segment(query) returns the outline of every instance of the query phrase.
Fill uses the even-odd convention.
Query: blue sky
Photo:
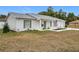
[[[37,13],[42,11],[46,11],[48,7],[49,6],[0,6],[0,14],[8,14],[6,13],[11,12],[24,13]],[[76,14],[74,15],[79,15],[79,6],[52,6],[54,9],[54,11],[60,11],[58,10],[63,9],[63,11],[68,12],[74,12]]]

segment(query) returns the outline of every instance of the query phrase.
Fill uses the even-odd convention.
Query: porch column
[[[42,28],[41,25],[41,19],[40,22],[40,30]]]

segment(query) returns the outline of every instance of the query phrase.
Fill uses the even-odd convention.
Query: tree
[[[47,12],[43,11],[44,12],[37,13],[43,15],[47,15]]]
[[[76,20],[77,20],[77,18],[74,13],[70,12],[71,13],[68,13],[66,21],[67,26],[69,23],[70,22]]]
[[[63,10],[61,8],[59,11],[59,14],[62,14]]]
[[[0,18],[6,18],[6,15],[0,15]]]
[[[3,33],[6,33],[10,31],[7,23],[6,23],[3,28]]]
[[[60,9],[58,14],[58,18],[62,19],[62,9]]]
[[[58,18],[58,12],[53,12],[53,15],[51,16],[56,17]]]
[[[74,14],[75,13],[69,13],[67,18],[68,22],[74,21],[76,18]]]
[[[47,10],[48,17],[49,16],[53,16],[54,14],[54,13],[53,9],[50,5]]]
[[[75,14],[71,12],[70,13],[69,12],[67,16],[67,14],[68,13],[64,12],[61,8],[58,13],[56,10],[56,13],[50,5],[47,10],[47,11],[40,12],[39,14],[50,16],[58,18],[66,21],[66,23],[68,23],[77,19],[79,19],[79,16],[75,16]]]
[[[50,13],[54,12],[52,7],[50,5],[47,10],[47,12],[52,12]]]
[[[47,10],[47,11],[40,12],[39,14],[44,15],[53,16],[54,14],[54,13],[53,9],[50,5]]]
[[[79,20],[79,15],[75,17],[77,17],[77,20]]]
[[[61,19],[66,20],[67,19],[66,12],[62,12],[62,16]]]
[[[60,8],[59,13],[58,11],[56,15],[58,15],[56,17],[60,19],[66,20],[67,16],[66,17],[66,12],[65,12],[61,9]]]

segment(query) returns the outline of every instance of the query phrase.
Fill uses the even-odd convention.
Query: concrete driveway
[[[54,30],[52,31],[58,32],[70,30],[75,30],[79,31],[79,29],[77,28],[64,28],[66,29]]]

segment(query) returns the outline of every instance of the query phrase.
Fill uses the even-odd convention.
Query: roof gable
[[[9,13],[10,15],[11,16],[15,18],[21,19],[19,18],[24,19],[28,19],[26,18],[31,19],[36,19],[33,17],[25,14],[15,13]]]

